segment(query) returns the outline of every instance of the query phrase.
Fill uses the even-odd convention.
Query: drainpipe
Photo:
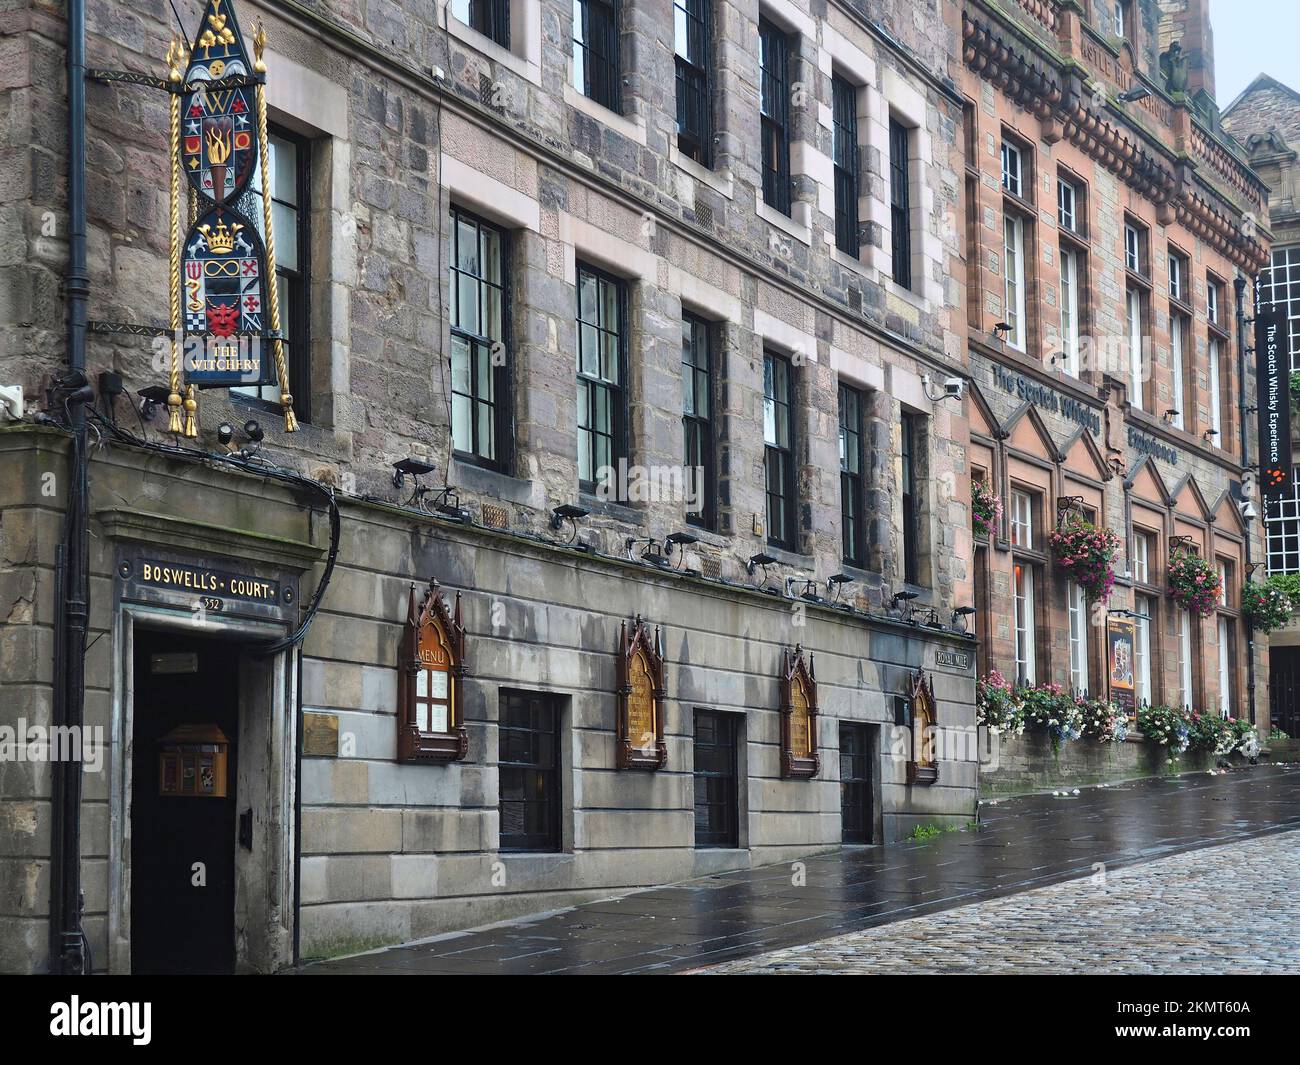
[[[85,689],[84,669],[88,615],[88,483],[85,403],[94,399],[85,377],[85,351],[89,281],[86,263],[85,185],[85,0],[69,0],[66,66],[68,101],[68,263],[64,283],[68,330],[67,375],[69,392],[65,404],[72,436],[63,538],[58,551],[58,607],[60,611],[53,682],[53,724],[70,730],[61,734],[82,738]],[[68,746],[78,753],[77,760],[52,760],[51,818],[50,973],[81,974],[85,971],[85,946],[80,917],[82,908],[80,819],[82,772],[80,744]]]
[[[294,705],[292,709],[295,732],[293,837],[294,841],[293,858],[292,943],[292,966],[297,967],[300,963],[301,883],[301,869],[302,847],[301,842],[302,808],[303,708],[303,693],[302,689],[303,659],[301,647],[290,651],[294,655],[296,674],[296,691]]]
[[[1238,357],[1239,405],[1242,415],[1240,422],[1240,440],[1241,462],[1244,471],[1249,465],[1249,434],[1247,428],[1248,419],[1246,415],[1246,377],[1248,370],[1248,361],[1246,355],[1245,330],[1246,319],[1244,302],[1247,279],[1239,274],[1234,280]],[[1250,615],[1244,615],[1247,650],[1247,686],[1249,719],[1258,728],[1260,724],[1256,720],[1256,695],[1254,627]],[[1252,521],[1245,538],[1245,564],[1248,570],[1252,562],[1251,543],[1254,532]],[[1260,496],[1258,520],[1263,520],[1263,500]]]

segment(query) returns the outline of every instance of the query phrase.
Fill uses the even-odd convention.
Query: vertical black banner
[[[1260,489],[1265,498],[1278,498],[1290,486],[1292,475],[1290,418],[1290,358],[1285,308],[1274,305],[1257,306],[1254,322],[1255,332],[1254,348],[1257,366],[1257,395],[1259,426]]]

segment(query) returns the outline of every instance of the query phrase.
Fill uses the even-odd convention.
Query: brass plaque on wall
[[[304,713],[303,752],[305,756],[338,757],[338,731],[339,719],[338,714]]]

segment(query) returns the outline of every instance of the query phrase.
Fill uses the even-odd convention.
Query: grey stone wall
[[[301,778],[301,941],[305,957],[359,949],[683,877],[793,858],[840,845],[838,723],[855,720],[879,726],[874,807],[878,841],[898,840],[918,824],[961,824],[973,817],[978,772],[974,747],[941,757],[938,784],[910,787],[895,747],[893,698],[911,671],[924,667],[933,679],[940,726],[962,732],[974,729],[972,673],[936,664],[936,649],[972,650],[970,642],[890,620],[780,599],[745,587],[661,572],[504,533],[464,528],[388,505],[346,503],[339,561],[322,608],[302,648],[301,709],[339,714],[340,757],[304,757]],[[121,924],[130,874],[123,851],[122,760],[129,745],[129,657],[115,592],[121,515],[151,516],[165,547],[167,523],[228,528],[243,543],[326,545],[324,515],[260,479],[112,446],[92,464],[92,587],[87,725],[102,727],[110,745],[101,772],[87,772],[82,824],[87,930],[99,966],[123,967],[129,955]],[[0,633],[1,693],[12,716],[49,724],[54,603],[38,591],[50,582],[63,496],[41,497],[42,474],[64,469],[66,443],[56,431],[25,428],[0,432],[0,526],[4,531],[3,589],[10,612]],[[470,674],[464,688],[469,757],[449,766],[396,763],[397,650],[410,582],[433,576],[449,594],[463,591]],[[562,852],[552,854],[501,854],[498,845],[497,721],[502,688],[548,691],[564,696]],[[0,780],[7,815],[0,827],[0,881],[12,886],[0,911],[6,971],[39,971],[44,964],[49,869],[48,764],[2,762]],[[616,649],[619,623],[638,612],[661,627],[667,663],[667,768],[655,773],[613,770]],[[732,711],[741,717],[740,847],[732,851],[694,848],[692,716],[696,707]],[[823,769],[813,781],[780,779],[777,671],[782,649],[798,643],[814,655],[820,695],[819,746]],[[265,785],[268,794],[294,794],[291,763]],[[302,576],[304,598],[321,576],[319,563]],[[189,625],[188,610],[169,621]],[[220,543],[204,556],[220,561]]]

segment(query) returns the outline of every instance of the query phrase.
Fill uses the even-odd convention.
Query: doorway
[[[235,967],[235,896],[236,800],[240,670],[237,644],[215,639],[137,628],[132,659],[134,699],[130,824],[131,836],[131,967],[133,973],[232,973]]]
[[[846,844],[871,844],[874,819],[872,807],[872,759],[871,726],[858,723],[841,722],[839,734],[842,829],[842,842]]]

